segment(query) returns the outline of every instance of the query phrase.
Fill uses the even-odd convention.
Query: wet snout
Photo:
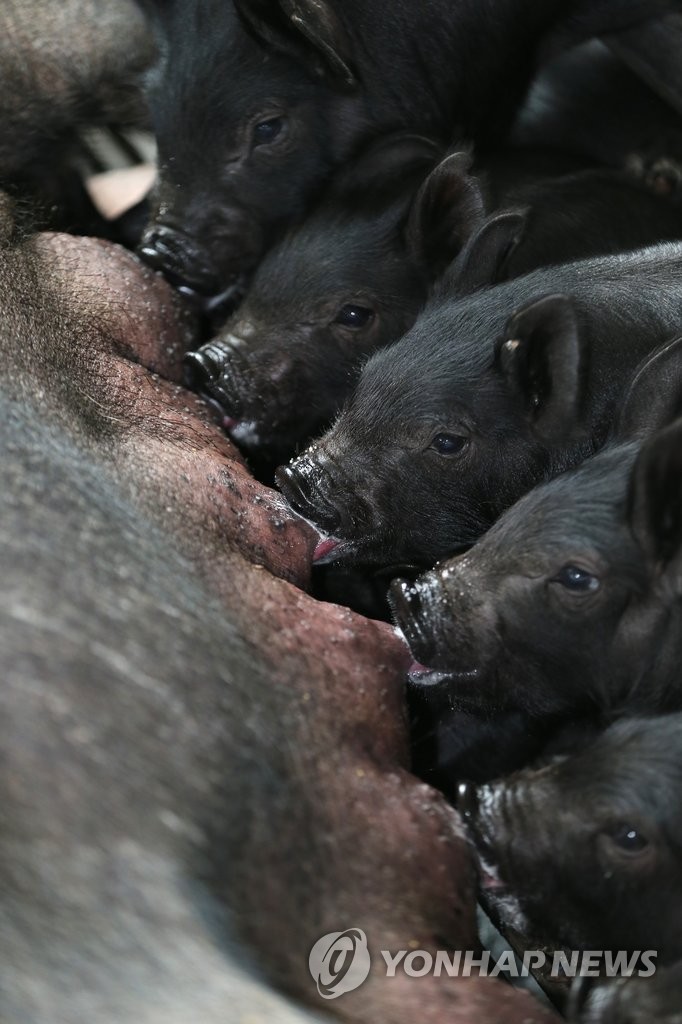
[[[465,781],[458,785],[455,802],[457,809],[462,817],[466,822],[475,821],[478,814],[479,806],[478,793],[476,785],[470,782]]]
[[[426,666],[432,666],[437,656],[438,642],[433,630],[434,616],[429,612],[430,604],[427,584],[397,578],[391,585],[388,597],[390,606],[396,623],[402,631],[416,660]]]
[[[149,226],[144,233],[138,248],[138,255],[156,271],[161,272],[174,287],[197,305],[202,308],[223,290],[216,270],[205,258],[198,242],[181,230],[170,225],[156,223]]]
[[[316,525],[327,534],[336,535],[342,526],[342,516],[334,500],[335,482],[332,474],[322,460],[306,454],[286,466],[280,467],[275,474],[275,481],[293,510]]]
[[[501,862],[503,850],[507,848],[510,838],[505,831],[504,824],[503,804],[506,791],[495,784],[478,786],[472,782],[464,781],[458,784],[454,803],[464,822],[470,840],[477,853],[479,872],[479,885],[488,892],[495,891],[506,888],[501,873]]]
[[[493,782],[478,786],[469,782],[459,783],[455,804],[465,823],[470,838],[478,853],[482,887],[496,890],[504,884],[520,895],[527,892],[530,880],[543,862],[547,862],[555,848],[557,832],[561,822],[570,821],[573,829],[578,823],[570,810],[570,801],[562,800],[561,767],[566,758],[556,757],[539,767],[527,768]]]
[[[498,794],[493,786],[478,786],[472,782],[465,781],[458,783],[454,803],[464,822],[471,842],[475,848],[478,856],[482,887],[486,889],[495,889],[501,886],[498,870],[494,866],[497,862],[497,832],[495,815],[490,816],[490,809],[495,805]]]
[[[283,461],[290,457],[297,438],[297,430],[310,419],[301,409],[296,388],[306,379],[284,344],[268,344],[256,323],[240,320],[238,324],[229,324],[219,336],[185,356],[185,372],[187,385],[213,401],[221,410],[225,428],[232,432],[236,439],[250,448],[268,447],[269,453]]]
[[[481,676],[492,660],[497,646],[494,607],[488,599],[485,581],[468,575],[457,566],[467,558],[466,555],[421,576],[416,582],[395,580],[389,591],[389,600],[397,625],[401,628],[416,659],[422,665],[449,675],[474,680]]]
[[[244,417],[244,404],[243,397],[245,390],[243,382],[248,375],[248,365],[240,356],[236,348],[223,338],[218,337],[207,343],[197,350],[187,353],[184,360],[185,376],[187,386],[214,401],[221,410],[226,430],[233,427]]]

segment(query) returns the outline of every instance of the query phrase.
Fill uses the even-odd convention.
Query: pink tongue
[[[483,889],[487,891],[503,889],[506,888],[505,884],[494,874],[490,871],[482,867],[480,877],[480,884]]]
[[[237,426],[239,422],[237,419],[227,416],[223,417],[223,426],[225,430],[230,430]]]
[[[426,666],[422,664],[417,661],[413,661],[408,669],[408,674],[411,676],[418,676],[422,674],[430,673],[432,670]]]
[[[316,547],[313,554],[313,563],[323,558],[335,549],[339,545],[339,541],[332,539],[326,539],[319,542]]]

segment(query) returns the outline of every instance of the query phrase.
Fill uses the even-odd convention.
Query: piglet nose
[[[456,808],[465,820],[472,820],[477,816],[479,807],[477,788],[473,783],[467,782],[462,782],[458,785],[455,800]]]
[[[405,616],[417,617],[421,611],[422,605],[421,598],[418,587],[413,582],[401,579],[393,581],[390,589],[391,599],[391,603],[398,618]]]
[[[201,390],[212,384],[217,383],[221,375],[221,367],[209,353],[201,350],[186,353],[184,360],[184,370],[185,380],[188,387],[195,390]]]
[[[166,225],[160,224],[151,227],[144,233],[137,250],[139,257],[151,267],[164,275],[171,285],[183,294],[202,310],[220,290],[221,283],[217,277],[214,268],[206,262],[198,242],[181,231]]]
[[[138,247],[138,255],[155,270],[178,274],[182,271],[197,247],[188,237],[178,230],[166,225],[159,224],[151,227],[145,231]]]
[[[307,493],[307,486],[305,477],[291,466],[284,466],[277,469],[275,473],[275,482],[284,495],[288,503],[295,511],[305,515],[308,510],[309,497]]]
[[[326,503],[318,501],[319,495],[306,474],[293,465],[278,468],[275,474],[275,482],[294,511],[310,519],[323,529],[332,534],[337,530],[340,524],[340,517],[337,511]]]
[[[301,494],[301,485],[296,473],[290,466],[282,466],[276,470],[274,478],[276,484],[289,500],[290,498],[295,501]]]

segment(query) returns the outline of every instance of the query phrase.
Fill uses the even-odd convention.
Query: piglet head
[[[680,407],[680,365],[682,342],[675,341],[664,347],[640,367],[623,408],[614,443],[578,468],[535,489],[510,508],[466,554],[446,561],[414,582],[395,581],[389,594],[395,617],[421,667],[414,675],[419,684],[440,682],[450,689],[452,699],[465,699],[479,707],[515,707],[538,717],[626,705],[649,711],[682,707],[678,668],[680,653],[680,593],[682,420],[657,430]],[[652,435],[642,447],[642,437],[652,430]]]
[[[682,719],[677,715],[660,718],[640,718],[619,722],[578,753],[556,757],[539,768],[528,769],[493,784],[477,787],[461,783],[457,802],[479,858],[481,885],[507,924],[557,948],[603,950],[657,950],[661,961],[677,959],[682,948],[682,920],[676,898],[682,876],[679,803],[676,794],[682,781],[680,751]]]
[[[295,219],[299,218],[335,165],[347,158],[364,133],[364,107],[351,57],[351,41],[343,22],[325,1],[282,6],[247,0],[227,4],[213,0],[200,4],[178,4],[147,0],[145,4],[156,32],[160,60],[147,78],[147,92],[158,149],[159,179],[151,197],[151,219],[140,246],[140,255],[192,299],[210,309],[242,288],[266,247]]]
[[[437,148],[430,140],[406,133],[394,133],[373,142],[336,175],[316,208],[269,251],[256,272],[243,304],[219,335],[197,352],[187,355],[188,366],[194,384],[220,404],[235,441],[281,463],[330,425],[356,383],[363,364],[371,354],[395,340],[409,328],[425,298],[430,277],[457,252],[483,212],[479,185],[469,172],[471,158],[468,152],[452,153],[433,168]]]

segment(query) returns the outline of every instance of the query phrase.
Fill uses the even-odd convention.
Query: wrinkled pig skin
[[[351,926],[366,929],[372,949],[476,947],[471,868],[457,817],[440,796],[408,774],[402,687],[406,653],[388,628],[336,607],[319,605],[291,583],[305,583],[315,535],[280,509],[279,498],[256,484],[200,402],[175,384],[192,326],[163,282],[108,243],[55,235],[13,240],[5,215],[6,242],[0,252],[2,377],[2,556],[3,758],[0,843],[3,1020],[9,1023],[153,1021],[304,1021],[312,1019],[263,984],[263,973],[303,1003],[317,999],[307,968],[308,951],[321,934]],[[347,1021],[545,1021],[551,1017],[529,998],[491,980],[383,979],[376,966],[365,986],[334,1004],[334,1013]]]
[[[136,125],[145,123],[148,117],[140,86],[142,72],[154,61],[155,51],[151,33],[134,0],[4,0],[0,8],[0,186],[11,187],[16,195],[37,201],[42,223],[80,229],[101,227],[81,183],[74,161],[83,153],[77,129],[95,125]]]

